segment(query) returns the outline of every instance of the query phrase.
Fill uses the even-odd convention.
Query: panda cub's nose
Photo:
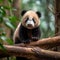
[[[34,23],[33,20],[29,20],[26,22],[26,26],[30,27],[34,27]]]
[[[28,27],[32,27],[32,24],[28,24]]]

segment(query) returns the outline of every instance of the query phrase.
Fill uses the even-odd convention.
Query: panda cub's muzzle
[[[34,21],[32,19],[28,19],[26,23],[26,26],[30,29],[34,27]]]

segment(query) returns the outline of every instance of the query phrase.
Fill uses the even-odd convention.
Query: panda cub
[[[32,41],[36,41],[40,39],[41,34],[39,24],[40,26],[40,19],[41,15],[40,12],[37,11],[37,12],[31,10],[27,11],[25,10],[21,12],[21,14],[22,18],[21,23],[19,23],[14,33],[13,39],[15,44],[22,43],[30,43]]]

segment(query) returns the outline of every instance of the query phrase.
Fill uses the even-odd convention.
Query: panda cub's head
[[[40,19],[39,19],[41,15],[40,12],[37,11],[37,12],[31,10],[27,11],[23,10],[25,11],[22,11],[21,16],[22,14],[22,23],[21,21],[22,25],[22,26],[26,27],[28,29],[33,29],[39,26],[40,24]]]

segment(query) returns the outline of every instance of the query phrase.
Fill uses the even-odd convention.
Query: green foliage
[[[5,52],[6,52],[6,51],[5,47],[1,44],[0,45],[0,49]]]
[[[4,1],[2,0],[0,0],[0,3]]]
[[[18,19],[16,18],[18,17],[14,16],[13,12],[12,14],[13,6],[12,8],[11,4],[13,1],[14,0],[9,0],[7,1],[8,5],[3,5],[5,4],[0,5],[0,43],[3,44],[3,41],[5,41],[9,44],[12,45],[13,43],[13,42],[12,38],[10,38],[6,36],[7,32],[5,32],[5,28],[6,27],[13,31],[16,27],[16,23]],[[0,3],[3,3],[3,0],[0,0]],[[11,12],[7,14],[6,11],[7,11]],[[5,27],[2,26],[2,24],[6,26]],[[12,34],[12,36],[13,36],[13,35]],[[2,45],[2,46],[3,46],[4,45]]]
[[[9,37],[6,36],[7,34],[6,30],[5,32],[5,27],[9,28],[10,30],[14,31],[14,30],[16,27],[17,17],[11,14],[14,14],[12,13],[12,9],[13,9],[11,5],[12,1],[13,0],[9,0],[8,3],[10,5],[4,6],[6,5],[0,5],[0,49],[4,52],[6,52],[6,50],[4,46],[3,45],[4,42],[8,43],[9,45],[13,45],[14,44],[11,36],[13,36],[13,34]],[[15,57],[11,58],[10,56],[10,60],[15,60]],[[10,14],[8,14],[7,15],[6,10],[10,12]],[[0,3],[3,3],[3,0],[0,0]],[[6,27],[1,26],[4,25]],[[4,58],[4,60],[5,60],[5,59]]]
[[[15,24],[17,21],[18,20],[16,16],[9,16],[9,19],[12,24],[13,24],[14,28],[16,28],[16,24]]]
[[[11,29],[14,29],[14,27],[12,23],[10,22],[13,22],[8,19],[10,18],[5,18],[4,16],[3,21],[4,19],[4,24]]]
[[[7,0],[11,3],[14,1],[12,0]]]

